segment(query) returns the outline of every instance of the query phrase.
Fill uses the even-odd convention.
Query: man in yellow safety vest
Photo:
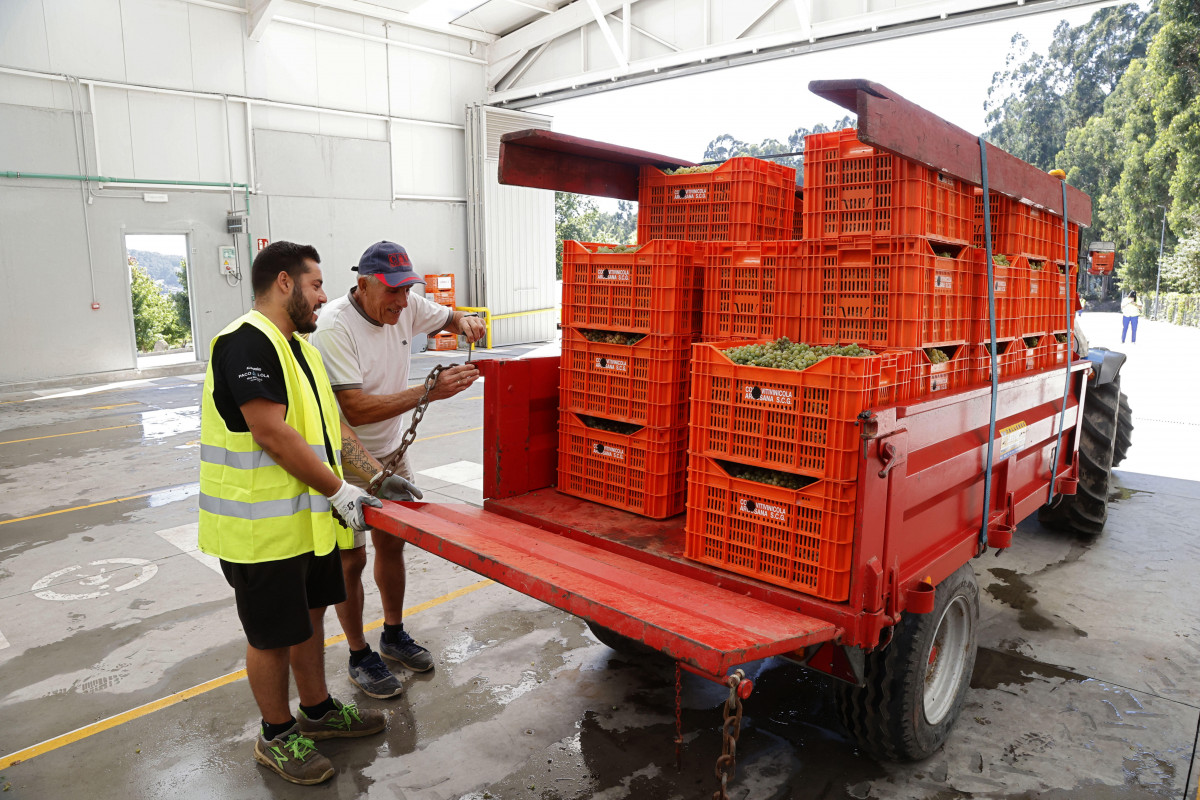
[[[327,691],[324,671],[323,620],[326,607],[346,599],[339,549],[352,543],[353,531],[366,529],[363,507],[381,503],[343,479],[342,462],[369,478],[381,468],[339,419],[338,406],[319,352],[298,335],[315,330],[316,311],[326,300],[317,251],[310,246],[278,241],[261,250],[251,268],[255,308],[230,324],[213,340],[202,399],[199,549],[218,558],[233,592],[248,642],[246,668],[252,693],[262,715],[261,733],[254,743],[254,758],[292,783],[315,784],[330,779],[336,770],[315,748],[314,739],[365,736],[384,729],[383,712],[337,701]],[[299,691],[299,714],[294,718],[289,708],[289,663]]]

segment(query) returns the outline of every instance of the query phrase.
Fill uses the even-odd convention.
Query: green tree
[[[1162,265],[1162,274],[1163,288],[1188,293],[1200,293],[1200,215],[1190,218],[1191,228],[1189,233],[1181,238],[1173,253],[1164,257]]]
[[[180,340],[175,305],[171,298],[162,292],[161,284],[153,279],[131,257],[131,296],[137,346],[140,352],[150,351],[161,336],[170,344],[178,344]]]
[[[562,279],[563,242],[569,240],[623,244],[630,244],[636,241],[637,212],[635,204],[628,201],[618,201],[618,210],[612,213],[600,211],[595,200],[588,196],[562,192],[555,192],[555,226],[557,278]]]
[[[175,306],[177,335],[185,341],[191,338],[192,330],[190,314],[190,304],[188,291],[187,268],[186,258],[180,258],[179,266],[175,273],[177,279],[182,287],[180,291],[173,293],[171,299]]]
[[[819,123],[812,128],[799,127],[790,135],[785,143],[775,139],[767,139],[758,144],[743,142],[726,133],[715,138],[708,144],[702,157],[703,161],[723,161],[731,158],[744,156],[757,157],[787,153],[803,153],[805,146],[805,139],[808,135],[856,127],[856,123],[853,117],[848,115],[829,126]],[[792,157],[773,159],[779,163],[798,169],[802,169],[802,155]]]

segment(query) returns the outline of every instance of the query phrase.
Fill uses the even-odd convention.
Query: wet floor
[[[393,701],[357,700],[390,712],[387,732],[364,739],[321,743],[340,773],[327,785],[306,788],[287,785],[251,761],[250,748],[258,717],[241,671],[245,647],[229,589],[221,575],[194,548],[199,382],[180,375],[84,395],[63,390],[0,394],[0,714],[0,787],[8,798],[279,798],[340,798],[602,800],[712,797],[725,690],[686,672],[658,658],[620,654],[597,642],[581,621],[415,549],[409,553],[408,627],[435,655],[437,668],[427,675],[402,674],[407,693]],[[1200,627],[1194,607],[1200,489],[1176,454],[1200,447],[1200,432],[1171,422],[1176,381],[1138,364],[1135,351],[1125,389],[1152,422],[1140,423],[1104,535],[1073,538],[1026,522],[1008,552],[974,561],[981,592],[980,649],[965,709],[946,746],[921,764],[881,764],[855,749],[840,724],[830,680],[778,658],[745,666],[756,687],[746,703],[730,797],[816,800],[1006,798],[1053,800],[1197,798],[1197,734],[1200,727]],[[430,500],[479,502],[474,469],[481,460],[481,400],[462,396],[434,407],[423,422],[413,459]],[[338,641],[326,648],[329,686],[343,700],[356,697],[346,677],[346,645]],[[368,582],[367,620],[380,618],[379,599]],[[1188,333],[1174,336],[1171,346],[1195,350]],[[329,613],[326,635],[341,632]],[[1143,346],[1155,326],[1142,325]]]

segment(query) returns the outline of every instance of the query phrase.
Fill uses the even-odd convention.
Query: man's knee
[[[403,552],[405,541],[398,537],[384,532],[372,531],[372,542],[375,548],[377,560],[381,558],[387,559],[402,558]]]
[[[342,567],[344,576],[347,580],[356,579],[360,576],[364,569],[366,564],[366,545],[348,550],[342,550],[341,555]]]

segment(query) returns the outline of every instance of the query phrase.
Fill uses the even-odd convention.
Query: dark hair
[[[1129,297],[1131,299],[1136,301],[1137,299],[1137,295],[1136,291],[1131,291]]]
[[[257,296],[265,294],[280,272],[286,272],[294,280],[298,280],[299,276],[307,272],[306,260],[310,259],[320,264],[320,258],[316,249],[310,245],[303,245],[285,241],[277,241],[266,246],[254,259],[251,270],[251,281],[253,293]]]

